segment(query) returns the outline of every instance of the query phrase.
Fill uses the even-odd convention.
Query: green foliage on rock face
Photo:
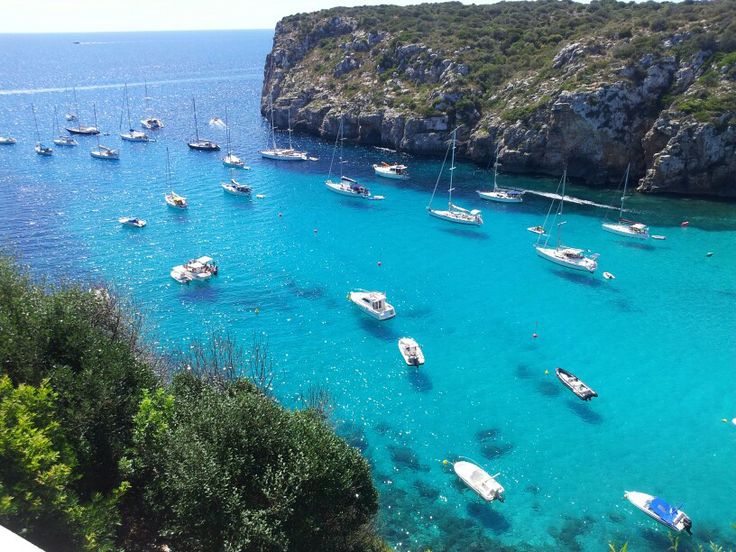
[[[270,397],[270,359],[266,344],[258,341],[239,369],[252,379],[236,379],[221,367],[245,358],[233,341],[218,335],[199,347],[186,362],[195,368],[162,385],[152,369],[163,366],[174,372],[139,341],[139,326],[109,293],[70,286],[49,288],[36,285],[9,260],[0,256],[0,523],[50,551],[150,550],[165,543],[178,550],[315,550],[376,551],[386,549],[371,525],[378,505],[367,462],[333,432],[315,412],[286,410]]]

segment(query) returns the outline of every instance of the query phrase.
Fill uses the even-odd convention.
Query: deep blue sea
[[[609,541],[629,541],[631,550],[668,550],[667,532],[621,498],[626,489],[656,494],[682,507],[693,520],[692,544],[714,541],[736,547],[736,426],[721,420],[736,417],[736,204],[634,196],[627,205],[666,240],[637,243],[601,231],[605,209],[568,203],[565,242],[601,253],[596,276],[568,271],[536,257],[527,227],[543,223],[550,199],[529,194],[522,205],[484,204],[473,191],[490,185],[488,168],[460,163],[456,173],[457,203],[484,211],[485,225],[475,230],[428,217],[425,210],[441,161],[346,146],[344,170],[387,198],[384,202],[362,202],[330,193],[324,186],[333,144],[297,135],[295,139],[320,161],[286,164],[261,159],[256,152],[268,144],[268,124],[258,112],[265,56],[272,45],[270,31],[82,35],[0,36],[0,135],[14,134],[19,144],[0,148],[0,243],[41,276],[107,283],[136,302],[147,318],[151,338],[164,350],[176,350],[212,332],[230,332],[248,347],[255,332],[267,338],[277,366],[275,394],[289,407],[313,385],[328,389],[334,405],[332,418],[341,433],[363,449],[372,464],[381,499],[381,531],[397,550],[492,550],[495,543],[540,550],[605,550]],[[83,123],[92,124],[92,102],[97,108],[102,143],[122,150],[119,163],[95,160],[88,155],[96,139],[80,137],[81,146],[43,158],[35,155],[31,103],[35,104],[43,139],[51,140],[53,108],[68,111],[75,85]],[[196,95],[202,136],[225,142],[224,132],[206,123],[228,111],[235,151],[253,168],[237,176],[266,198],[246,200],[224,194],[219,183],[230,175],[217,154],[189,151],[184,141],[193,134],[191,98]],[[506,503],[483,504],[441,463],[463,455],[480,463],[506,487]],[[121,143],[119,135],[124,82],[128,84],[134,123],[144,116],[144,81],[155,112],[167,125],[152,144]],[[219,261],[220,277],[205,286],[180,286],[168,276],[172,266],[205,253]],[[351,288],[384,289],[399,315],[381,323],[357,312],[345,298]],[[557,365],[576,373],[601,395],[589,403],[578,401],[553,375]],[[403,183],[374,178],[371,163],[397,159],[411,166],[412,180]],[[428,362],[419,369],[406,369],[395,342],[405,334],[421,342]],[[174,190],[191,201],[188,212],[174,212],[165,205],[167,147],[170,152]],[[558,181],[499,175],[500,184],[553,192]],[[604,204],[617,204],[619,193],[568,186],[568,195]],[[149,221],[145,230],[122,229],[117,218],[134,214]],[[602,271],[612,271],[616,280],[603,280]]]

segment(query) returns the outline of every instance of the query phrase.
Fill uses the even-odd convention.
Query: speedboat
[[[189,206],[185,197],[179,195],[172,191],[168,194],[165,195],[165,200],[168,205],[173,208],[181,209],[185,209]]]
[[[662,499],[645,493],[633,491],[625,491],[624,496],[629,501],[636,507],[660,523],[677,532],[685,531],[689,534],[691,534],[692,521],[684,512],[666,502]]]
[[[367,291],[360,290],[349,292],[348,299],[358,306],[364,312],[379,320],[387,320],[394,317],[396,313],[394,307],[386,301],[386,297],[384,293],[373,291]]]
[[[6,137],[0,136],[0,145],[13,145],[17,143],[17,141],[15,138],[8,136]]]
[[[492,476],[478,466],[468,461],[458,461],[453,464],[453,469],[458,477],[470,488],[475,492],[483,499],[488,502],[495,500],[504,501],[504,487],[494,479],[500,474]]]
[[[539,226],[528,227],[527,230],[531,232],[539,235],[543,235],[545,232],[544,226]]]
[[[481,215],[481,211],[477,210],[468,210],[450,203],[447,210],[427,209],[430,215],[441,219],[460,224],[480,226],[484,223]]]
[[[383,162],[380,164],[373,164],[372,166],[376,175],[386,178],[404,180],[409,179],[408,167],[402,164],[390,164]]]
[[[145,220],[134,217],[123,217],[119,219],[119,223],[120,223],[124,226],[139,228],[143,228],[147,224]]]
[[[44,156],[50,156],[53,154],[53,150],[51,147],[43,145],[41,142],[37,142],[34,148],[35,152],[39,155]]]
[[[330,190],[338,194],[370,200],[381,200],[386,199],[381,195],[371,195],[370,190],[366,187],[361,185],[356,181],[348,177],[343,176],[339,182],[334,182],[331,180],[327,180],[324,185]]]
[[[211,257],[204,256],[199,258],[190,260],[184,264],[173,267],[170,273],[171,277],[180,283],[201,282],[207,281],[213,277],[218,275],[218,268]]]
[[[550,261],[562,266],[576,270],[585,271],[592,273],[596,271],[598,254],[586,256],[583,250],[564,246],[553,247],[535,246],[538,255]]]
[[[620,219],[617,223],[603,223],[601,226],[603,230],[619,235],[645,240],[644,239],[650,238],[648,225],[624,219]]]
[[[248,185],[239,183],[236,179],[231,179],[230,182],[225,182],[221,183],[223,190],[228,193],[235,195],[246,196],[250,196],[252,192],[252,188]]]
[[[418,366],[423,365],[425,361],[423,353],[418,343],[412,337],[403,337],[398,340],[398,348],[407,365],[412,366]]]
[[[248,168],[242,160],[233,153],[230,153],[223,158],[223,164],[228,167],[235,168],[246,169]]]
[[[152,141],[150,137],[144,132],[132,129],[128,129],[130,130],[126,133],[121,133],[120,136],[122,140],[133,142],[148,142]]]
[[[578,397],[582,400],[587,401],[594,397],[598,396],[597,392],[596,392],[573,374],[566,370],[558,367],[556,370],[556,374],[559,380],[567,387]]]
[[[102,145],[98,145],[98,148],[90,151],[90,155],[95,158],[99,159],[110,160],[119,160],[119,152],[116,150]]]
[[[302,151],[298,151],[291,148],[274,148],[272,149],[260,151],[261,156],[267,159],[289,161],[306,161],[308,158],[307,153]]]
[[[149,130],[157,130],[163,128],[164,126],[163,122],[159,119],[155,117],[151,116],[141,120],[141,125],[145,128]]]
[[[58,136],[57,138],[53,139],[53,143],[58,146],[65,147],[73,147],[78,145],[78,143],[75,139],[70,136]]]

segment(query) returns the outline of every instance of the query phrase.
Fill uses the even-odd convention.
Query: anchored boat
[[[390,164],[382,161],[380,164],[373,164],[374,173],[378,176],[391,179],[404,180],[409,179],[408,167],[402,164]]]
[[[583,382],[572,373],[562,368],[557,367],[556,370],[556,374],[559,380],[577,396],[582,400],[587,401],[594,397],[598,396],[597,392]]]
[[[358,290],[349,292],[348,299],[358,306],[362,311],[379,320],[387,320],[394,317],[396,313],[394,307],[386,301],[386,296],[383,292]]]
[[[423,365],[425,361],[423,352],[417,342],[412,337],[403,337],[398,340],[398,348],[407,365],[412,366],[418,366]]]
[[[288,122],[289,148],[277,148],[275,140],[275,129],[273,103],[272,95],[270,95],[270,109],[272,148],[260,151],[262,157],[273,160],[292,161],[307,161],[308,157],[306,152],[295,150],[292,145],[292,130],[290,120],[290,111],[287,111]]]
[[[147,223],[145,220],[134,217],[123,217],[119,219],[119,223],[120,223],[124,226],[132,227],[137,228],[141,228],[145,227]]]
[[[202,151],[219,151],[220,147],[218,144],[210,140],[199,138],[198,130],[198,126],[195,97],[192,97],[193,114],[194,118],[195,139],[187,142],[187,144],[190,149]]]
[[[685,531],[689,534],[691,534],[692,521],[683,511],[669,504],[662,499],[645,493],[633,491],[625,491],[624,496],[629,501],[636,507],[660,523],[677,532]]]
[[[619,221],[614,223],[604,222],[602,225],[602,229],[608,232],[623,236],[644,240],[650,238],[648,226],[642,223],[629,220],[623,218],[624,205],[626,198],[626,193],[630,167],[630,163],[626,170],[623,191],[619,213]]]
[[[453,464],[453,469],[458,477],[469,487],[483,499],[488,502],[495,500],[504,501],[504,487],[494,479],[500,474],[492,476],[480,467],[468,461],[458,461]]]
[[[239,183],[236,179],[232,178],[229,182],[225,182],[221,183],[223,190],[228,193],[233,195],[246,196],[250,196],[252,192],[252,188],[248,185]]]
[[[180,283],[201,282],[207,281],[213,277],[218,275],[218,269],[212,258],[207,256],[203,256],[199,258],[190,260],[184,264],[176,266],[172,268],[170,275],[175,280]]]
[[[482,191],[478,190],[477,193],[481,198],[490,201],[509,203],[522,203],[524,191],[517,190],[509,188],[502,188],[497,185],[499,147],[497,147],[494,165],[494,169],[493,190],[489,191]]]

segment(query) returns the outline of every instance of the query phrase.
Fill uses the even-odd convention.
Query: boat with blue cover
[[[671,505],[662,499],[645,493],[633,491],[625,491],[624,497],[639,509],[660,523],[677,532],[685,531],[689,534],[691,534],[692,521],[683,511]]]

